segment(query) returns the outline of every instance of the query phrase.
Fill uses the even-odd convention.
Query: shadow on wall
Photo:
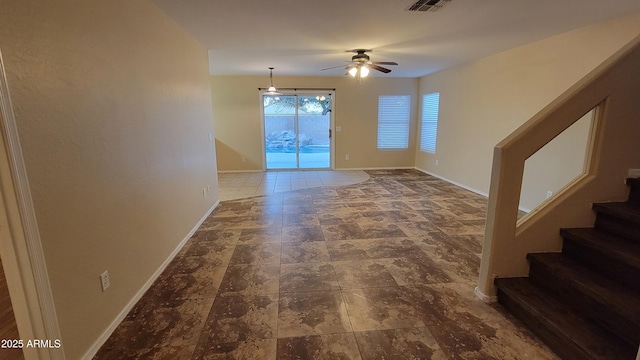
[[[216,157],[218,167],[218,171],[224,171],[259,170],[263,169],[262,163],[258,163],[247,157],[243,154],[237,151],[217,138],[215,139]]]

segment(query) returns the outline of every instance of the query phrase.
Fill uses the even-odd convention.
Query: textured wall
[[[89,349],[218,198],[214,143],[208,140],[213,132],[210,87],[206,51],[162,12],[147,0],[101,2],[65,0],[46,2],[34,0],[4,0],[0,14],[0,48],[3,52],[13,102],[66,354],[69,359],[78,359]],[[98,277],[106,269],[111,275],[111,287],[103,294]],[[202,189],[208,185],[213,192],[204,199]]]

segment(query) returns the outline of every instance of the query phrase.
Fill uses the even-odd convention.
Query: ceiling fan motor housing
[[[355,49],[350,51],[355,52],[357,53],[352,58],[353,63],[354,62],[361,63],[365,63],[369,61],[370,57],[364,52],[372,51],[369,49]]]
[[[358,54],[353,56],[352,59],[353,62],[359,62],[363,63],[369,61],[370,59],[371,58],[367,55],[363,53],[358,53]]]

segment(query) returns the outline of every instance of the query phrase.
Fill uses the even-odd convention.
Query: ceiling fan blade
[[[344,52],[361,53],[371,52],[374,50],[368,49],[354,49],[352,50],[347,50]]]
[[[344,65],[338,65],[340,66],[336,66],[322,69],[320,71],[328,70],[333,69],[339,68],[343,68],[346,66]]]
[[[372,64],[383,65],[398,65],[398,63],[394,62],[372,62]]]
[[[391,71],[390,69],[384,68],[374,64],[369,64],[367,66],[378,71],[385,73],[390,73]]]

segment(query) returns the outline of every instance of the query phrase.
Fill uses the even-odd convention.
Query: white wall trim
[[[477,287],[475,287],[474,292],[477,297],[482,301],[486,303],[493,303],[497,302],[498,298],[497,296],[490,296],[485,294]]]
[[[520,206],[518,208],[519,210],[524,212],[528,214],[533,210]]]
[[[218,173],[252,173],[265,172],[264,170],[219,170]]]
[[[105,343],[115,330],[145,293],[158,278],[179,252],[207,218],[220,203],[219,198],[183,239],[167,258],[160,266],[131,300],[112,322],[98,339],[94,343],[81,359],[88,360],[92,359],[99,350],[101,346]]]
[[[45,332],[44,336],[52,341],[61,338],[56,311],[38,226],[22,151],[14,112],[12,104],[2,57],[0,52],[0,111],[2,111],[2,127],[9,164],[18,207],[21,224],[11,224],[21,227],[24,234],[24,242],[28,253],[27,257],[17,255],[18,265],[30,268],[32,272],[37,294],[37,299],[30,299],[38,302],[40,314],[30,314],[30,320],[35,327],[42,326]],[[51,359],[65,359],[64,348],[50,349],[48,354]],[[37,311],[33,308],[30,312]]]
[[[465,189],[480,195],[488,198],[488,194],[484,192],[478,190],[459,183],[448,179],[443,177],[439,175],[428,171],[417,167],[415,167],[415,169],[426,174],[433,176]],[[520,206],[519,209],[527,214],[531,212],[531,209],[530,209]]]
[[[430,175],[445,181],[462,188],[483,196],[488,198],[488,193],[475,189],[465,185],[446,178],[439,175],[426,170],[422,169],[418,167],[415,167],[415,169],[426,174]]]
[[[355,168],[336,168],[333,170],[338,171],[344,171],[359,170],[363,171],[370,170],[394,170],[411,169],[415,169],[415,167],[413,166],[399,167],[396,166],[392,167],[375,167]]]
[[[226,173],[245,173],[268,172],[293,172],[298,171],[302,172],[307,171],[349,171],[353,170],[354,171],[359,170],[363,171],[368,170],[388,170],[411,169],[415,169],[420,170],[413,166],[400,167],[394,166],[392,167],[375,167],[353,168],[338,168],[330,169],[326,168],[316,169],[280,169],[258,170],[260,169],[252,170],[219,170],[218,172],[219,174]],[[419,171],[426,172],[421,170]]]

